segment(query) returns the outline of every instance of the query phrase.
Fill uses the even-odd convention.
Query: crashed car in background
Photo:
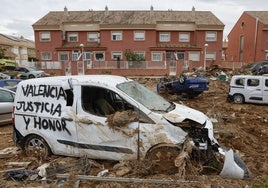
[[[204,165],[216,155],[225,157],[225,162],[221,175],[225,177],[238,178],[247,178],[249,174],[248,168],[238,156],[234,154],[232,150],[222,148],[214,136],[212,123],[208,117],[202,113],[189,107],[168,101],[140,84],[125,77],[106,75],[84,75],[82,76],[73,76],[51,77],[48,83],[45,78],[30,79],[19,83],[16,94],[14,113],[14,142],[26,151],[26,155],[39,154],[43,159],[51,154],[80,157],[85,156],[93,159],[116,160],[143,160],[148,162],[150,167],[156,169],[161,165],[168,169],[176,167],[181,169],[181,153],[185,152],[185,146],[191,146],[193,151],[197,153],[197,160]]]
[[[231,79],[228,96],[227,99],[228,101],[240,104],[245,103],[253,103],[264,104],[268,104],[268,75],[255,75],[257,76],[251,75],[234,75]]]
[[[157,85],[157,91],[159,94],[166,93],[181,95],[184,95],[190,98],[191,98],[195,97],[199,95],[203,92],[209,89],[209,82],[207,78],[203,75],[199,73],[195,74],[193,73],[191,74],[182,74],[177,78],[173,79],[173,80],[165,78],[160,79],[160,81]]]
[[[11,91],[11,90],[0,87],[0,125],[6,124],[10,124],[12,121],[12,112],[14,103],[15,93],[16,92]]]
[[[8,89],[13,91],[16,92],[17,84],[22,80],[20,79],[3,79],[1,80],[0,81],[0,87]]]
[[[40,70],[36,70],[32,68],[28,67],[16,67],[15,70],[16,71],[19,73],[20,77],[20,79],[27,79],[36,78],[45,77],[46,75],[44,71]]]

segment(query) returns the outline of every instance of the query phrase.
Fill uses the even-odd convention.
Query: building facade
[[[32,61],[36,61],[35,49],[35,45],[34,41],[29,40],[22,37],[18,37],[2,34],[0,34],[0,47],[4,52],[4,58],[7,59],[14,60],[16,61],[18,65],[27,65]]]
[[[248,63],[252,63],[262,61],[268,61],[268,11],[245,11],[238,20],[232,29],[228,36],[228,48],[226,51],[227,57],[227,61],[241,62]]]
[[[212,63],[216,64],[221,61],[222,55],[222,43],[224,24],[214,15],[209,11],[195,11],[194,7],[191,11],[155,11],[152,6],[149,11],[111,11],[106,7],[104,11],[68,11],[65,6],[64,11],[50,12],[35,23],[33,25],[35,36],[36,52],[42,68],[49,72],[57,75],[109,73],[123,75],[176,75],[183,71],[195,67],[206,66]]]

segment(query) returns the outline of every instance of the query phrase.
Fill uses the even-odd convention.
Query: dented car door
[[[137,157],[138,121],[126,122],[125,125],[117,126],[113,126],[109,123],[108,119],[112,117],[116,111],[112,112],[109,114],[101,114],[102,111],[98,109],[97,104],[98,98],[109,90],[102,88],[87,86],[77,86],[76,91],[82,92],[76,96],[81,96],[81,99],[78,99],[76,108],[77,110],[76,116],[77,138],[77,143],[74,143],[77,147],[81,155],[86,155],[91,158],[106,159],[116,160],[129,159],[136,159]],[[106,101],[109,96],[106,95]],[[112,108],[116,108],[114,104]],[[101,92],[103,93],[96,93]]]

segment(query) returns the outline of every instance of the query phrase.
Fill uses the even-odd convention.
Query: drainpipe
[[[257,43],[258,29],[258,25],[259,19],[257,16],[256,21],[255,29],[254,44],[254,63],[256,61],[256,57],[257,47]]]

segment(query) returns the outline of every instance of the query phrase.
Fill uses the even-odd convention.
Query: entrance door
[[[84,61],[78,61],[77,64],[77,74],[80,75],[84,75],[85,74],[84,71]]]

